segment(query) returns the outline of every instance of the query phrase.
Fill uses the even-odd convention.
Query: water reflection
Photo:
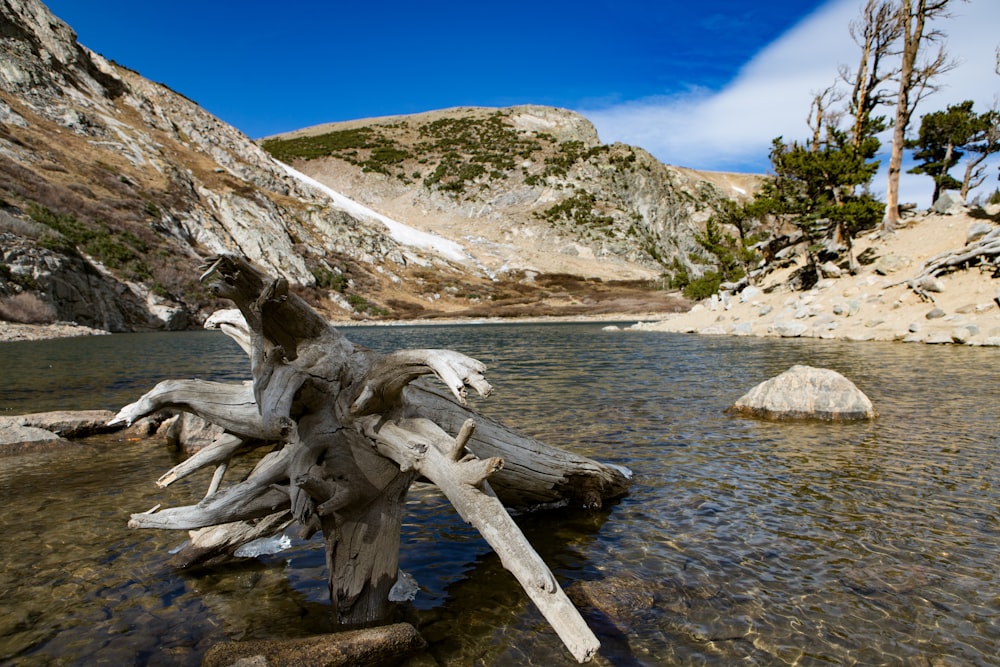
[[[451,347],[487,362],[497,394],[476,407],[553,444],[631,467],[637,474],[631,495],[596,516],[565,511],[518,519],[564,584],[618,585],[622,600],[614,610],[585,609],[605,645],[597,664],[995,664],[1000,647],[1000,476],[996,467],[999,359],[996,350],[790,340],[742,339],[602,331],[600,326],[563,324],[346,329],[350,338],[381,351],[410,347]],[[206,483],[198,477],[165,494],[151,483],[173,463],[159,446],[108,441],[37,456],[0,459],[0,550],[0,659],[25,664],[196,664],[207,646],[220,639],[295,635],[324,631],[326,593],[322,554],[308,543],[237,569],[184,574],[162,568],[166,550],[180,542],[178,534],[126,530],[127,514],[161,502],[178,504]],[[431,642],[431,653],[440,664],[567,665],[572,661],[489,549],[433,489],[420,488],[409,497],[401,564],[423,587],[408,613]],[[165,376],[244,378],[246,362],[240,351],[218,334],[191,333],[0,345],[0,362],[16,371],[0,389],[0,410],[21,412],[58,407],[119,407]],[[845,424],[772,423],[727,416],[722,411],[743,392],[798,362],[840,370],[870,396],[881,415],[877,421]],[[45,363],[60,371],[38,373]]]

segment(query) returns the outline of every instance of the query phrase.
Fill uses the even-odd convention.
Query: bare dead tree
[[[173,560],[185,564],[224,554],[253,539],[277,534],[296,521],[305,536],[323,532],[334,621],[344,627],[384,623],[391,610],[389,592],[397,579],[400,530],[406,492],[417,478],[435,483],[465,520],[478,529],[579,662],[592,658],[600,644],[551,573],[508,514],[504,504],[533,505],[559,502],[594,507],[627,491],[628,471],[548,446],[474,412],[466,406],[467,388],[485,397],[492,393],[481,363],[455,351],[415,349],[380,355],[350,342],[292,292],[284,278],[272,279],[240,256],[217,256],[205,276],[215,293],[234,302],[239,310],[219,313],[210,321],[238,342],[250,357],[251,382],[234,384],[188,380],[166,380],[120,411],[115,421],[127,423],[163,409],[181,409],[222,427],[225,432],[212,445],[160,478],[161,487],[204,467],[216,467],[207,495],[194,505],[133,514],[129,526],[193,531],[190,543]],[[245,479],[223,485],[229,461],[257,442],[274,446]],[[439,379],[451,396],[415,381],[427,376]]]
[[[834,84],[821,91],[814,94],[806,124],[810,127],[812,135],[810,146],[811,152],[819,152],[824,142],[829,141],[831,131],[839,125],[843,117],[843,110],[837,110],[836,105],[844,99],[844,93]]]
[[[945,35],[942,31],[933,28],[929,25],[935,20],[948,17],[947,9],[952,0],[900,0],[897,15],[902,43],[893,126],[893,133],[888,172],[886,213],[882,231],[893,232],[898,224],[899,214],[899,184],[906,130],[915,111],[921,101],[938,89],[936,79],[953,68],[956,64],[948,58],[943,42]],[[927,46],[937,45],[937,50],[928,58],[920,60]]]
[[[898,68],[890,65],[891,58],[898,55],[897,43],[900,36],[901,25],[897,18],[898,9],[894,0],[867,0],[859,18],[849,24],[850,35],[861,50],[857,69],[853,71],[843,66],[840,71],[841,78],[852,86],[848,102],[849,111],[853,117],[851,136],[856,148],[869,133],[873,110],[891,101],[891,91],[884,85],[898,74]]]

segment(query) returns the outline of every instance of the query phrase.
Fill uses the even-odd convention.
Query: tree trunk
[[[894,232],[898,224],[899,216],[899,181],[901,170],[905,136],[911,112],[909,99],[918,43],[915,37],[911,15],[911,0],[901,0],[898,19],[903,22],[903,47],[898,89],[893,126],[893,133],[888,171],[885,219],[883,223],[883,231]]]
[[[947,61],[944,49],[940,49],[936,57],[918,67],[917,58],[923,42],[938,40],[942,35],[934,30],[927,32],[927,22],[944,13],[950,0],[901,0],[898,15],[902,40],[901,62],[893,128],[893,135],[888,172],[886,214],[882,231],[895,232],[899,218],[899,181],[901,170],[905,136],[910,120],[921,97],[935,89],[929,82],[935,77],[951,69],[955,65]]]
[[[294,519],[306,536],[321,530],[325,541],[332,606],[336,623],[348,627],[386,622],[392,608],[387,596],[397,577],[400,528],[406,491],[418,476],[436,483],[463,517],[480,531],[578,660],[589,660],[600,644],[501,504],[528,505],[567,503],[595,508],[628,490],[629,471],[550,447],[473,412],[466,405],[467,387],[486,397],[492,391],[480,362],[450,350],[405,350],[384,356],[352,344],[295,295],[281,278],[272,280],[240,257],[220,256],[203,278],[218,276],[212,291],[235,302],[240,312],[218,312],[209,321],[235,339],[249,355],[252,381],[241,385],[178,379],[165,381],[119,412],[115,421],[128,422],[166,407],[189,411],[223,427],[226,433],[201,454],[171,470],[159,480],[163,486],[204,466],[218,466],[207,496],[195,505],[132,515],[130,526],[196,530],[188,547],[174,557],[174,563],[188,564],[229,554],[249,540],[278,533]],[[264,440],[275,446],[243,481],[222,485],[229,460]],[[451,397],[413,381],[432,374],[449,389]]]

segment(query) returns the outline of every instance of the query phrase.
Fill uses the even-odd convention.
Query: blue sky
[[[790,139],[803,137],[811,94],[833,82],[840,64],[854,65],[858,53],[847,31],[848,22],[857,16],[863,0],[706,0],[691,2],[633,0],[464,2],[350,2],[322,0],[212,1],[48,0],[47,7],[72,26],[85,46],[181,93],[254,138],[332,121],[410,113],[457,106],[553,105],[580,111],[595,123],[603,141],[623,141],[646,148],[664,162],[703,169],[765,172],[770,139],[780,134]],[[970,97],[984,111],[1000,91],[1000,78],[993,71],[993,51],[1000,42],[1000,1],[956,2],[953,17],[939,26],[949,34],[948,49],[962,61],[945,90],[926,101],[924,113]]]

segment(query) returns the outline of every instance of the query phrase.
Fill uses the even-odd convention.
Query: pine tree
[[[948,106],[945,110],[926,114],[922,117],[917,139],[908,140],[905,147],[912,150],[914,159],[920,162],[907,173],[930,175],[934,182],[934,187],[931,202],[936,202],[943,190],[960,190],[964,184],[949,174],[950,170],[957,165],[966,152],[968,146],[978,138],[983,136],[988,126],[988,115],[979,116],[973,109],[973,101],[967,100],[958,104]]]

